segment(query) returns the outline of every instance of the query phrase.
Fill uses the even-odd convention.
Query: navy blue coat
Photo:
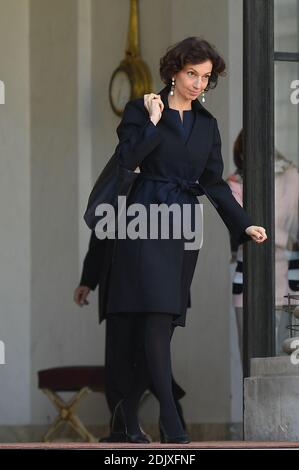
[[[99,323],[104,319],[102,314],[104,309],[103,300],[103,294],[107,288],[105,285],[107,273],[105,269],[109,268],[113,251],[114,240],[107,240],[109,239],[99,240],[96,235],[93,230],[90,237],[88,249],[84,259],[79,285],[88,287],[92,290],[95,290],[98,286],[99,304],[98,302],[99,310]],[[189,292],[188,304],[187,307],[191,308],[191,296]]]
[[[222,179],[223,161],[221,153],[221,140],[216,119],[197,100],[191,101],[195,119],[190,133],[186,140],[179,111],[169,108],[168,101],[169,87],[164,87],[159,93],[164,104],[164,108],[161,119],[156,126],[152,123],[143,102],[143,97],[129,101],[126,105],[122,119],[117,129],[119,140],[117,150],[121,165],[132,170],[139,166],[141,173],[133,184],[127,200],[127,206],[133,203],[141,203],[148,208],[150,203],[180,204],[189,203],[194,208],[199,203],[198,196],[205,194],[214,206],[230,232],[233,239],[239,244],[252,240],[245,232],[246,228],[253,224],[251,219],[235,199],[228,184]],[[116,239],[113,245],[113,255],[100,293],[101,299],[102,317],[112,313],[129,312],[161,312],[175,314],[175,325],[184,326],[190,288],[198,256],[199,250],[184,250],[185,240],[183,236],[181,239]],[[128,216],[127,223],[132,219]]]

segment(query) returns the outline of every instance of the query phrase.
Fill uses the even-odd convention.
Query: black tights
[[[171,351],[170,345],[173,329],[172,325],[173,315],[154,313],[147,315],[146,319],[145,336],[145,350],[148,368],[155,392],[160,404],[160,420],[167,435],[172,436],[180,436],[184,434],[184,430],[181,423],[174,400],[172,388]]]
[[[123,336],[121,341],[123,347],[134,344],[134,360],[135,366],[132,375],[129,379],[130,386],[127,391],[123,402],[127,423],[129,433],[133,434],[139,431],[138,416],[138,407],[141,396],[151,383],[160,405],[160,419],[165,433],[169,436],[180,436],[185,433],[174,400],[172,386],[171,354],[170,343],[173,331],[173,315],[162,313],[141,313],[139,314],[117,315],[118,326],[123,325],[125,321],[130,321],[130,328],[126,328],[120,331],[121,336],[126,331],[127,340],[132,342],[125,345]]]

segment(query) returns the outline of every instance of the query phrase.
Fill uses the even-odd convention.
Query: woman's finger
[[[258,237],[260,236],[259,230],[258,232],[255,228],[253,230],[252,228],[251,235],[251,236]]]
[[[265,229],[263,227],[259,227],[257,228],[258,234],[258,238],[262,240],[266,239],[267,237]]]
[[[267,239],[267,237],[264,229],[260,231],[259,229],[261,228],[257,227],[256,228],[252,230],[250,235],[254,240],[255,241],[259,243]]]

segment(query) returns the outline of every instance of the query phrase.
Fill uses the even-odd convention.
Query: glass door
[[[275,349],[276,355],[287,355],[290,351],[290,337],[299,336],[298,321],[295,315],[295,305],[299,303],[294,297],[299,291],[298,207],[299,189],[298,171],[299,163],[299,0],[274,0],[274,139],[275,143],[274,156],[275,200]],[[284,296],[291,295],[291,300]]]

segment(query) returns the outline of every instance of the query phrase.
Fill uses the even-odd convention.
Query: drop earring
[[[174,94],[175,83],[175,79],[173,77],[172,79],[171,88],[170,95],[173,96]]]
[[[201,101],[204,103],[206,101],[205,97],[205,93],[204,91],[201,95]]]

